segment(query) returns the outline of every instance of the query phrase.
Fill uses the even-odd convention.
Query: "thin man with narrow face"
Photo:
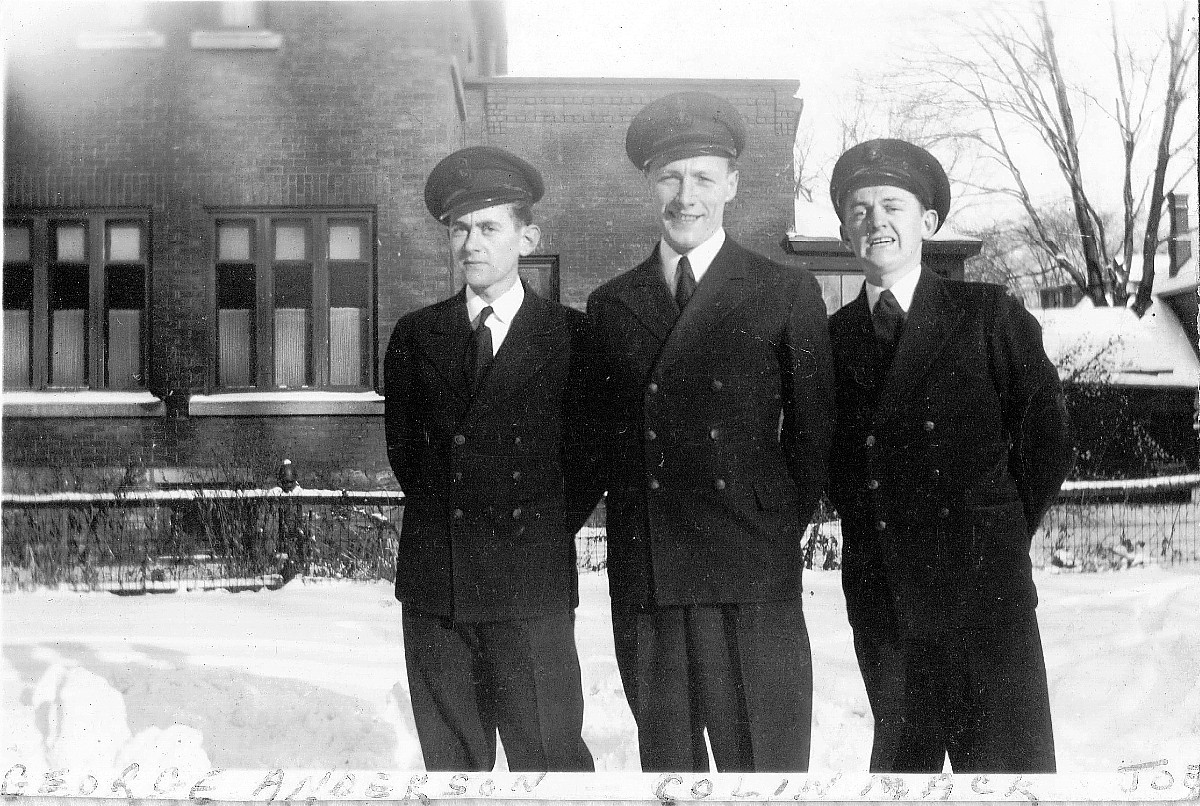
[[[879,139],[852,147],[838,161],[831,175],[831,199],[840,218],[842,237],[859,261],[866,279],[861,294],[829,319],[837,382],[838,421],[830,465],[830,496],[843,522],[842,578],[857,659],[875,720],[870,769],[875,772],[939,773],[948,755],[953,772],[1054,773],[1055,755],[1045,665],[1035,611],[1037,601],[1029,554],[1031,538],[1074,460],[1069,425],[1056,371],[1044,352],[1037,321],[999,286],[946,279],[921,264],[924,245],[945,221],[950,205],[950,184],[939,162],[928,151],[901,140]]]
[[[809,762],[812,684],[810,650],[801,599],[802,537],[824,483],[833,418],[832,372],[824,305],[816,281],[807,271],[780,266],[738,245],[723,228],[726,207],[737,195],[745,129],[738,112],[723,98],[703,93],[681,93],[656,100],[637,113],[626,135],[627,155],[642,174],[661,236],[647,261],[596,289],[587,303],[598,359],[602,479],[607,489],[608,564],[616,654],[626,697],[635,718],[643,770],[707,771],[710,748],[719,771],[806,770]]]
[[[405,496],[404,522],[397,555],[396,596],[402,603],[402,626],[411,700],[425,765],[429,770],[492,770],[498,733],[512,771],[592,771],[594,761],[582,739],[583,699],[573,625],[578,596],[573,536],[590,512],[569,469],[580,447],[587,349],[584,315],[538,296],[519,280],[519,259],[536,249],[541,231],[532,221],[531,205],[543,196],[542,178],[530,164],[499,148],[473,147],[450,154],[432,170],[425,186],[425,202],[431,214],[446,227],[451,260],[466,286],[455,296],[400,318],[385,357],[385,429],[389,461]]]

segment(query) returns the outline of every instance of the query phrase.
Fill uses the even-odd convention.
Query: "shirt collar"
[[[919,264],[888,287],[905,313],[909,311],[921,272]],[[870,308],[873,312],[876,303],[884,288],[865,283]]]
[[[523,284],[519,279],[511,288],[490,304],[493,312],[493,316],[502,323],[510,324],[521,306],[525,295]],[[483,309],[489,305],[486,301],[472,290],[470,286],[466,286],[466,301],[469,320],[474,323]]]
[[[698,283],[713,261],[726,240],[725,230],[721,226],[710,238],[687,253],[694,277]],[[676,266],[681,255],[664,240],[660,240],[659,253],[664,277],[669,287],[674,288]]]

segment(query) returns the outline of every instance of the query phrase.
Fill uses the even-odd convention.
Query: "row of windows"
[[[374,221],[367,210],[225,211],[214,214],[210,305],[215,353],[212,382],[222,389],[366,388],[372,386],[374,337]],[[9,389],[78,388],[145,389],[147,379],[151,224],[149,214],[96,210],[10,216],[4,228],[4,387]]]

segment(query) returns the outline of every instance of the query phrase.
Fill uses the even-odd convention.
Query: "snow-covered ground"
[[[406,688],[398,606],[388,584],[295,581],[277,592],[235,593],[216,591],[137,596],[55,591],[3,594],[3,681],[1,771],[18,762],[32,769],[120,769],[131,762],[158,769],[178,767],[184,777],[213,769],[413,770],[422,768]],[[1200,762],[1200,567],[1079,575],[1039,574],[1040,616],[1048,661],[1060,773],[1114,772],[1122,765],[1166,759],[1178,770]],[[805,605],[816,665],[812,769],[865,771],[870,745],[870,714],[853,654],[837,572],[808,572]],[[637,770],[636,742],[615,665],[605,575],[583,575],[576,638],[583,666],[586,707],[585,737],[601,770]]]

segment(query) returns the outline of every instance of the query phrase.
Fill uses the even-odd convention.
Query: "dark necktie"
[[[876,337],[877,360],[876,367],[876,381],[881,387],[889,372],[895,355],[897,345],[903,331],[905,313],[890,290],[883,290],[872,313],[872,322]]]
[[[882,341],[894,347],[899,340],[903,329],[905,314],[892,292],[886,288],[880,295],[872,314],[873,327],[877,337]]]
[[[686,255],[681,257],[677,265],[676,275],[675,300],[680,312],[685,308],[697,285],[688,257]]]
[[[490,367],[493,360],[493,347],[491,329],[485,324],[494,311],[489,305],[482,309],[474,334],[474,383],[477,388]]]

